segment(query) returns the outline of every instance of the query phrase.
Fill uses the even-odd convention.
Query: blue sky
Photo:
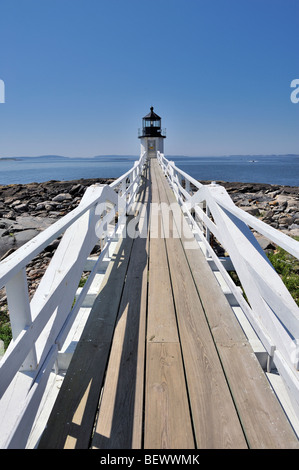
[[[172,155],[202,155],[299,153],[299,105],[291,102],[291,81],[299,77],[299,0],[34,0],[0,0],[0,78],[5,82],[5,103],[0,104],[0,156],[57,154],[73,157],[87,157],[104,154],[138,154],[140,143],[136,135],[143,116],[149,112],[151,105],[162,118],[162,126],[168,130],[164,153]]]

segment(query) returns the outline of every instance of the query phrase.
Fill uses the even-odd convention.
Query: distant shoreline
[[[139,158],[139,155],[127,154],[105,154],[101,155],[78,157],[73,157],[58,155],[50,155],[28,156],[18,156],[4,157],[0,157],[0,161],[3,160],[7,160],[42,159],[91,159],[114,158]],[[299,157],[299,154],[288,153],[286,154],[236,154],[214,155],[165,155],[168,160],[172,158],[205,158],[238,157],[247,157],[255,160],[256,158],[263,157]]]

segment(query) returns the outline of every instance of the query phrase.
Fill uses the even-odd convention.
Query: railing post
[[[190,196],[190,181],[187,179],[185,179],[185,187],[186,193],[187,191]]]
[[[26,328],[30,327],[32,320],[29,298],[26,273],[26,269],[24,268],[11,279],[11,280],[7,282],[6,287],[7,299],[11,325],[13,340]],[[21,370],[26,371],[31,370],[35,370],[37,366],[37,360],[35,346],[33,345],[31,352],[30,352],[22,365]]]
[[[121,196],[123,197],[126,191],[126,179],[123,179],[121,183]]]
[[[206,228],[206,239],[209,245],[212,243],[210,243],[211,241],[211,235],[210,230],[207,225]],[[206,214],[209,219],[210,217],[210,210],[208,205],[206,201]],[[206,255],[207,259],[209,257],[209,253],[207,249],[206,251]]]
[[[137,197],[137,191],[139,182],[138,175],[138,161],[135,161],[134,163],[133,178],[134,184],[133,182],[133,187],[134,201],[136,201]]]

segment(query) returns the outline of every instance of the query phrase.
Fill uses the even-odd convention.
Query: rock
[[[252,208],[245,208],[244,210],[248,213],[254,216],[259,216],[260,214],[260,212],[258,208],[254,208],[250,207]]]
[[[14,212],[13,211],[9,211],[6,215],[7,218],[13,220],[15,220],[16,216]]]
[[[33,279],[35,279],[42,276],[44,273],[44,268],[40,268],[36,269],[32,269],[27,273],[28,277],[32,280]]]
[[[72,187],[69,191],[69,193],[73,196],[77,194],[82,194],[84,191],[84,186],[81,184],[77,184],[73,186]]]
[[[59,194],[53,198],[53,201],[62,202],[68,200],[72,200],[72,198],[71,194],[67,193],[61,193],[63,194]]]
[[[7,252],[7,251],[12,249],[15,250],[19,248],[27,242],[36,236],[39,232],[38,230],[30,229],[26,230],[22,230],[16,233],[12,232],[8,235],[2,236],[0,239],[0,257],[2,258]]]
[[[54,252],[58,246],[60,241],[58,240],[54,240],[53,242],[48,245],[45,249],[45,252]]]
[[[18,232],[14,235],[15,241],[15,245],[18,247],[22,246],[24,244],[33,238],[37,235],[38,235],[39,231],[34,229],[29,229]]]
[[[11,206],[12,208],[21,204],[21,200],[19,199],[17,200],[15,200],[15,201],[11,203]]]
[[[266,220],[271,220],[274,215],[274,211],[273,210],[269,210],[271,211],[268,211],[264,214],[263,219]]]
[[[1,256],[0,261],[0,262],[14,252],[16,250],[13,248],[11,249],[10,249]]]
[[[258,242],[263,250],[271,249],[271,250],[275,249],[275,246],[270,240],[263,236],[262,235],[256,234],[256,237]]]
[[[281,194],[277,194],[276,198],[275,199],[278,203],[279,204],[283,204],[287,205],[288,201],[290,198],[289,196]]]
[[[2,236],[0,239],[0,256],[1,260],[2,258],[7,256],[7,252],[11,250],[15,251],[16,247],[15,244],[15,240],[13,236],[7,235],[6,236]]]
[[[36,209],[36,210],[40,210],[44,208],[45,204],[45,202],[39,202],[38,204],[37,202]]]
[[[250,207],[251,205],[251,204],[248,199],[243,199],[245,200],[241,200],[239,203],[239,204],[242,208],[244,206],[247,207],[245,206]]]
[[[280,225],[289,226],[293,223],[293,217],[291,216],[284,216],[279,218],[279,223]]]
[[[279,225],[277,222],[271,222],[269,225],[274,228],[277,229],[278,229]]]
[[[278,189],[274,191],[267,191],[268,196],[272,197],[273,198],[279,194],[280,193],[280,189]]]
[[[27,209],[28,205],[28,203],[23,203],[19,204],[15,206],[14,205],[14,210],[18,212],[21,212]]]

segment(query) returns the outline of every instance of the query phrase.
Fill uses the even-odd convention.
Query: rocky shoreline
[[[0,261],[63,216],[78,206],[87,186],[97,183],[104,184],[110,184],[114,179],[82,179],[69,181],[49,181],[44,183],[16,184],[0,186]],[[238,207],[257,217],[273,227],[292,236],[299,236],[299,188],[295,187],[272,185],[268,184],[228,182],[216,181],[224,186]],[[29,294],[32,295],[54,252],[59,241],[55,241],[27,266],[27,275],[29,286]],[[258,237],[259,241],[263,249],[267,249],[270,242],[263,237]],[[0,294],[0,310],[5,302],[3,290]],[[210,182],[202,181],[203,185]]]
[[[8,251],[10,253],[21,246],[40,232],[78,206],[87,187],[94,183],[106,184],[110,184],[114,179],[84,179],[68,181],[57,181],[53,180],[42,183],[18,184],[4,185],[0,186],[0,260],[7,256]]]

